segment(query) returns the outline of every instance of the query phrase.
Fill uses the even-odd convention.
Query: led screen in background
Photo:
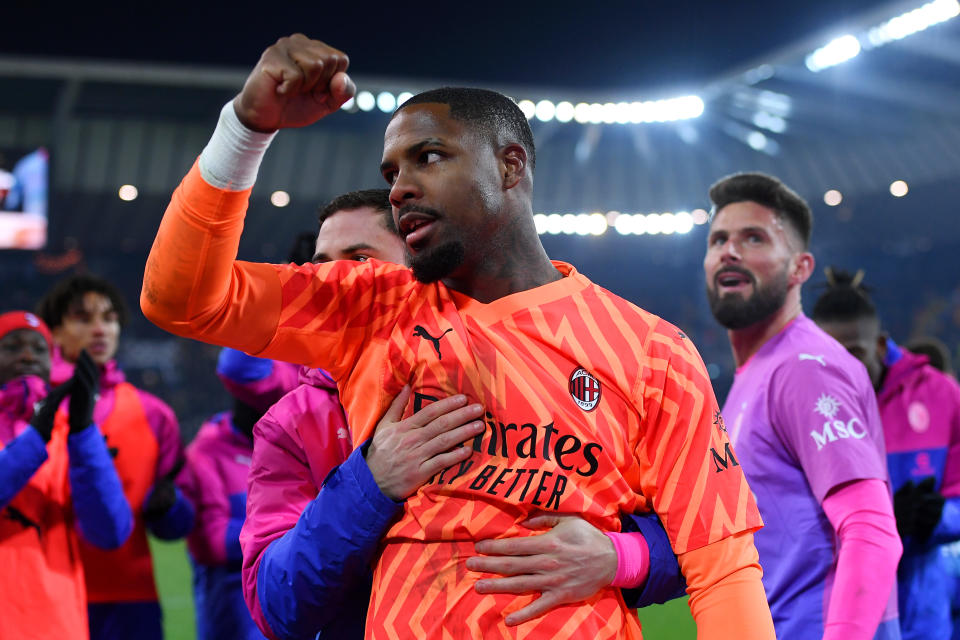
[[[49,183],[49,153],[45,148],[23,149],[0,147],[0,249],[39,249],[45,246],[47,234],[47,218]]]

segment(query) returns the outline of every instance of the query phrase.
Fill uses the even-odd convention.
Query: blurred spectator
[[[79,354],[75,375],[48,395],[52,342],[46,325],[30,313],[15,311],[0,315],[0,567],[0,638],[49,638],[85,640],[88,636],[85,584],[79,554],[79,533],[88,543],[102,549],[118,548],[128,538],[134,520],[100,431],[91,419],[97,390],[97,367],[85,351]],[[70,399],[66,412],[57,409],[69,393]]]
[[[887,461],[894,492],[894,510],[904,549],[898,572],[898,588],[901,630],[904,639],[949,638],[952,630],[950,597],[953,583],[939,546],[960,540],[960,384],[928,364],[926,357],[900,348],[882,331],[876,308],[862,283],[863,271],[854,275],[834,269],[827,269],[828,288],[815,303],[813,315],[815,321],[865,365],[877,394],[887,451]]]
[[[81,543],[81,555],[85,569],[89,606],[89,623],[92,640],[162,640],[162,623],[146,530],[163,539],[172,539],[185,536],[192,526],[194,509],[173,484],[173,478],[183,465],[183,454],[178,425],[172,410],[159,399],[127,382],[115,359],[121,328],[127,322],[128,312],[120,292],[108,281],[89,275],[74,275],[56,284],[39,303],[38,312],[51,328],[55,344],[51,375],[53,385],[62,384],[72,375],[80,350],[88,351],[99,368],[101,392],[94,411],[94,419],[101,428],[134,515],[134,530],[126,544],[114,551],[105,551]]]
[[[927,357],[930,365],[942,372],[955,377],[952,365],[950,353],[948,347],[942,341],[935,337],[931,336],[912,339],[905,347],[911,352],[918,355],[923,355]]]

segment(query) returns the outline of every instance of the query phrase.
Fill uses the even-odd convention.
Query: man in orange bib
[[[86,640],[88,636],[84,572],[79,557],[79,541],[104,549],[118,548],[126,540],[132,530],[132,514],[98,427],[93,423],[92,414],[97,385],[96,365],[86,353],[80,353],[75,374],[48,395],[51,337],[46,325],[30,312],[14,311],[0,315],[0,568],[0,638]],[[60,412],[64,419],[57,420],[58,407],[69,394],[68,412]]]

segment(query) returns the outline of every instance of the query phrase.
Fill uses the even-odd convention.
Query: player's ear
[[[793,265],[789,278],[789,284],[798,285],[805,283],[810,278],[814,271],[815,267],[815,260],[813,255],[808,252],[805,251],[795,254],[792,261]]]
[[[500,149],[499,155],[501,176],[502,176],[504,189],[511,189],[520,184],[526,175],[528,159],[526,151],[522,145],[514,143],[506,145]]]

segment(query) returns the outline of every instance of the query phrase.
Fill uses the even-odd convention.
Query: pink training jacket
[[[270,544],[294,526],[305,508],[317,495],[328,473],[335,467],[345,461],[353,449],[352,438],[334,381],[323,370],[304,368],[300,372],[300,385],[271,407],[254,428],[254,448],[248,482],[247,517],[239,538],[243,554],[243,584],[244,596],[253,617],[261,629],[270,629],[263,615],[257,595],[257,576],[262,554]]]

